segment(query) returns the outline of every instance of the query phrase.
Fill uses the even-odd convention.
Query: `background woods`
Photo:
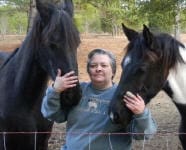
[[[140,30],[143,24],[148,25],[151,29],[161,31],[165,31],[174,34],[179,39],[179,32],[186,32],[186,0],[169,0],[165,1],[159,0],[74,0],[75,10],[75,14],[74,19],[77,26],[80,32],[86,34],[92,33],[93,34],[98,33],[105,34],[111,34],[114,36],[121,35],[121,23],[123,22],[127,25]],[[31,28],[33,18],[36,12],[35,5],[35,0],[0,0],[0,33],[2,36],[6,34],[24,34]],[[55,3],[59,3],[63,0],[49,0]]]

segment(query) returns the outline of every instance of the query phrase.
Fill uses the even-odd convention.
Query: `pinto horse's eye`
[[[147,88],[144,84],[141,89],[142,92],[146,93],[148,89]]]
[[[140,72],[145,73],[147,70],[147,66],[145,65],[141,65],[143,66],[140,66],[139,70]]]

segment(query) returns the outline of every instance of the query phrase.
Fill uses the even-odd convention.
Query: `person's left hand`
[[[138,114],[142,114],[144,112],[145,106],[144,100],[142,98],[139,94],[135,95],[132,93],[128,91],[127,91],[125,95],[124,96],[123,100],[125,103],[127,108],[129,108],[133,113],[137,115]]]

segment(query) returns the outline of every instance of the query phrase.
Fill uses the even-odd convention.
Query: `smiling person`
[[[58,74],[53,85],[54,86],[49,86],[44,97],[41,110],[44,116],[50,120],[59,123],[66,122],[66,136],[65,143],[62,147],[62,150],[107,150],[111,149],[116,150],[130,150],[133,138],[141,140],[150,138],[154,134],[156,133],[157,127],[155,122],[148,108],[146,108],[143,99],[139,95],[135,95],[130,92],[127,92],[123,99],[126,105],[134,114],[133,119],[126,129],[120,124],[113,124],[110,119],[108,115],[108,110],[109,104],[117,86],[113,81],[114,76],[116,72],[116,63],[115,56],[111,52],[101,49],[93,49],[88,56],[87,69],[91,82],[82,82],[81,85],[82,93],[82,97],[78,105],[73,107],[67,112],[61,108],[60,101],[60,92],[62,92],[69,88],[76,86],[77,80],[78,82],[78,77],[74,75],[73,71],[61,76],[61,70],[58,70]],[[129,133],[127,132],[138,133],[145,133],[143,134],[117,134],[119,133]]]

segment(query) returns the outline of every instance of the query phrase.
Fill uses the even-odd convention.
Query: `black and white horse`
[[[146,104],[162,89],[171,97],[176,106],[180,113],[181,117],[180,129],[179,132],[182,133],[186,133],[186,50],[184,44],[180,42],[174,38],[170,35],[165,33],[154,34],[144,25],[143,31],[140,33],[128,28],[122,23],[123,30],[129,42],[126,48],[126,53],[121,64],[123,70],[118,87],[114,95],[110,104],[109,114],[110,114],[112,120],[117,123],[121,123],[126,126],[130,121],[133,113],[123,106],[123,96],[128,90],[136,94],[140,94],[143,98]],[[182,134],[179,135],[183,148],[186,149],[186,135]]]

